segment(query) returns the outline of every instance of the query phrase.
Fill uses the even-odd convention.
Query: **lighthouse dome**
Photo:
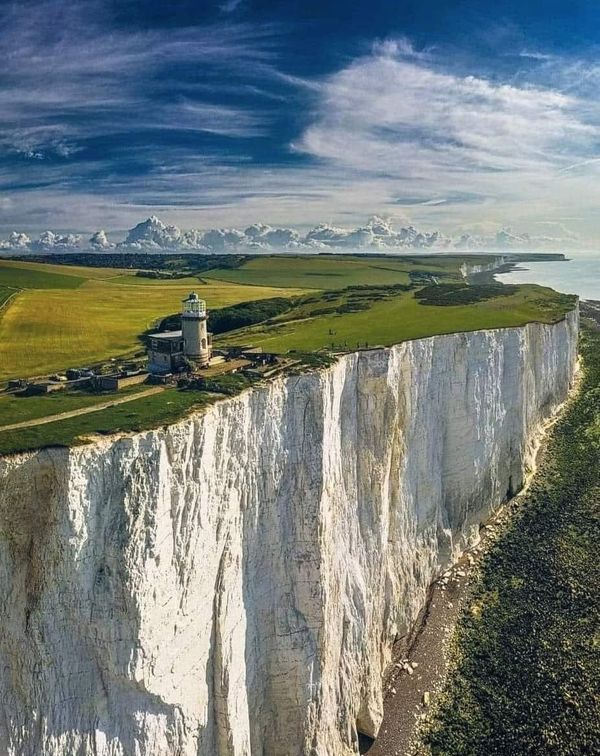
[[[187,298],[183,300],[183,306],[182,315],[190,317],[206,317],[206,304],[204,300],[200,299],[196,293],[192,291]]]

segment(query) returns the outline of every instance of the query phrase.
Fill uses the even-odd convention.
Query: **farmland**
[[[429,257],[351,256],[325,255],[323,256],[286,256],[254,258],[236,268],[228,269],[218,269],[202,274],[207,278],[216,278],[242,284],[263,285],[282,287],[294,286],[306,289],[336,289],[356,285],[390,285],[399,283],[404,284],[410,282],[409,274],[424,271],[459,278],[462,259],[454,257]]]
[[[21,376],[38,375],[108,358],[140,349],[139,335],[159,319],[179,309],[180,302],[189,292],[192,284],[213,309],[244,301],[297,294],[298,290],[283,290],[270,287],[248,286],[213,280],[206,284],[194,278],[182,285],[179,280],[158,282],[158,285],[148,286],[143,278],[137,279],[126,272],[127,283],[121,283],[121,271],[110,270],[111,276],[103,269],[90,269],[90,278],[80,275],[88,269],[77,268],[73,271],[67,266],[48,266],[51,270],[46,271],[44,265],[23,263],[18,267],[14,263],[0,262],[0,286],[6,281],[21,289],[0,316],[0,380]],[[65,274],[56,273],[57,268],[66,270]]]

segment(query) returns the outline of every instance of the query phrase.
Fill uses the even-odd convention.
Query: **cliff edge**
[[[576,360],[578,317],[576,310],[559,323],[431,337],[383,349],[347,355],[323,371],[280,379],[227,400],[169,427],[69,449],[52,449],[0,459],[0,752],[15,756],[132,756],[309,756],[344,756],[357,753],[357,731],[375,736],[382,717],[382,679],[394,641],[413,625],[432,579],[476,536],[480,521],[521,486],[541,424],[567,396]]]

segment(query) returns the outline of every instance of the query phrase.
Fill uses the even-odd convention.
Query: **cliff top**
[[[41,375],[102,360],[110,367],[130,358],[143,359],[140,338],[152,323],[170,314],[191,286],[198,287],[210,308],[216,347],[252,344],[285,356],[295,371],[328,361],[327,355],[394,344],[407,340],[455,332],[518,326],[535,321],[549,323],[559,321],[574,305],[574,298],[537,286],[471,285],[464,273],[486,270],[507,262],[506,256],[451,256],[331,255],[238,257],[226,261],[216,258],[211,269],[205,255],[193,269],[188,259],[159,260],[161,267],[151,270],[34,263],[25,261],[0,261],[0,379]],[[167,424],[251,383],[231,376],[212,383],[210,391],[168,389],[150,394],[144,387],[132,387],[124,393],[69,390],[58,395],[26,397],[0,391],[0,454],[52,445],[72,445],[94,434],[135,431]]]

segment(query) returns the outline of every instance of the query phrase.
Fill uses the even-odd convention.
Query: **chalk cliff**
[[[330,369],[272,381],[169,427],[65,450],[55,449],[0,459],[0,753],[16,756],[243,756],[344,756],[357,752],[357,730],[375,735],[382,716],[382,677],[393,641],[413,624],[433,578],[477,532],[478,522],[521,485],[539,426],[567,395],[576,359],[577,312],[559,323],[440,336],[342,357]]]

